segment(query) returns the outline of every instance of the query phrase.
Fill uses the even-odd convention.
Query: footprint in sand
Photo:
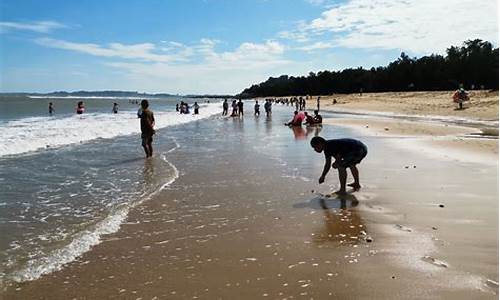
[[[408,232],[412,232],[412,229],[408,227],[398,224],[397,224],[394,226],[400,230]]]
[[[448,268],[448,264],[443,261],[437,259],[430,256],[425,256],[421,259],[424,261],[432,264],[439,267]]]

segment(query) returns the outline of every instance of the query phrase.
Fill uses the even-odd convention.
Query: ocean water
[[[169,128],[208,118],[221,112],[220,100],[209,103],[197,98],[201,106],[199,115],[180,115],[175,110],[175,103],[181,99],[150,99],[150,106],[155,115],[157,133],[154,138],[154,147],[161,149],[150,162],[144,162],[144,154],[141,146],[139,120],[136,115],[139,105],[132,102],[139,99],[12,98],[4,97],[0,100],[0,230],[0,285],[8,281],[28,281],[61,268],[64,264],[73,260],[99,242],[102,235],[117,231],[126,218],[129,210],[174,181],[179,175],[174,164],[167,159],[166,154],[180,146],[177,138],[168,134]],[[74,114],[76,103],[81,100],[85,101],[86,111],[82,116]],[[55,115],[48,116],[48,102],[54,102]],[[111,114],[113,102],[119,103],[119,114]],[[182,99],[192,104],[195,99]]]

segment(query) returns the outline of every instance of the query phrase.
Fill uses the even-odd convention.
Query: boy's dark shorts
[[[363,147],[359,148],[358,151],[353,151],[345,156],[341,161],[340,160],[339,166],[345,168],[352,167],[358,164],[366,157],[367,153],[367,148],[363,146]]]
[[[152,143],[153,139],[152,140],[153,134],[147,134],[143,133],[141,134],[142,142],[142,146],[145,146]]]

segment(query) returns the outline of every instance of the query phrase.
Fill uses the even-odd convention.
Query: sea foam
[[[161,160],[173,169],[173,175],[155,190],[136,201],[122,205],[113,210],[105,219],[97,223],[96,225],[77,234],[68,245],[54,250],[46,256],[38,259],[29,260],[26,265],[9,276],[9,279],[18,282],[31,281],[40,278],[42,275],[51,273],[62,269],[67,264],[73,261],[89,250],[94,246],[100,243],[103,235],[107,235],[117,232],[122,224],[127,219],[130,209],[140,204],[156,195],[157,193],[171,185],[179,176],[179,171],[173,164],[169,162],[163,153]]]
[[[101,138],[107,139],[120,136],[140,133],[140,125],[136,113],[132,111],[125,111],[117,114],[103,113],[95,113],[57,117],[31,117],[14,120],[0,124],[0,157],[4,156],[28,153],[42,149],[48,149],[72,144],[85,142]],[[219,104],[214,103],[200,105],[200,115],[184,114],[182,115],[174,111],[165,112],[159,111],[154,111],[155,119],[155,128],[158,129],[204,119],[220,112]]]

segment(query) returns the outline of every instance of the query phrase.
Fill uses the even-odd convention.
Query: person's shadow
[[[325,243],[329,243],[334,242],[338,245],[349,245],[358,244],[366,233],[366,229],[358,212],[355,208],[359,203],[354,194],[339,195],[335,194],[327,195],[317,194],[308,201],[303,203],[298,203],[293,206],[295,208],[310,208],[318,210],[322,210],[323,214],[324,226],[314,234],[313,241],[317,244],[321,245]]]
[[[306,207],[318,210],[320,209],[324,210],[335,209],[348,209],[356,207],[359,203],[355,195],[348,193],[344,195],[338,195],[334,193],[324,195],[317,192],[309,201],[301,203],[294,204],[293,207],[296,208],[306,208]]]

